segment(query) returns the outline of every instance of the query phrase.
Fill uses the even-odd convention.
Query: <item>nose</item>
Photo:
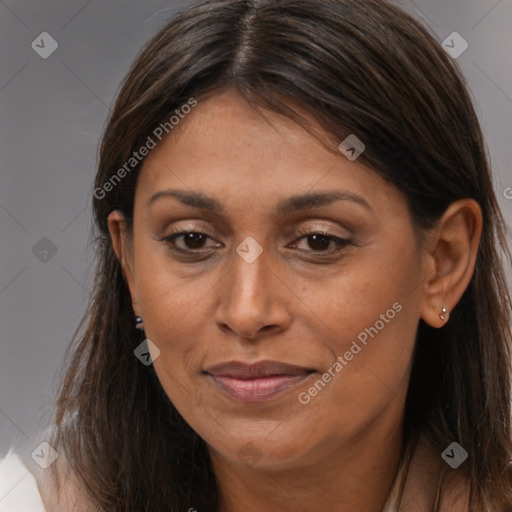
[[[215,321],[217,326],[226,333],[251,340],[259,339],[265,334],[274,334],[287,329],[291,322],[291,316],[289,308],[290,299],[293,294],[287,286],[284,277],[270,267],[267,255],[264,251],[255,261],[248,263],[235,252],[232,258],[231,269],[215,289],[218,305],[215,315]]]

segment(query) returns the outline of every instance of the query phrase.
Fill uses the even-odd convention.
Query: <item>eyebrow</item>
[[[284,200],[277,205],[274,211],[275,215],[285,215],[300,211],[319,207],[331,204],[337,201],[348,201],[362,206],[371,211],[373,210],[366,200],[360,196],[345,190],[339,190],[337,191],[311,192],[299,195],[292,196]],[[157,192],[151,196],[147,203],[148,206],[160,199],[168,197],[174,198],[188,206],[205,210],[219,216],[225,213],[224,208],[218,200],[202,193],[182,190],[167,189]]]

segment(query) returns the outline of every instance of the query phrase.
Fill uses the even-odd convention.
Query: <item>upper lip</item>
[[[248,364],[236,361],[231,361],[214,365],[206,369],[207,374],[217,376],[221,376],[240,379],[252,379],[272,376],[297,375],[312,373],[314,370],[277,361],[262,361],[252,364]]]

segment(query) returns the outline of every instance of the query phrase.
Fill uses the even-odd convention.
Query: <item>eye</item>
[[[299,231],[300,238],[295,242],[291,244],[291,248],[296,248],[303,252],[316,253],[320,255],[332,255],[343,250],[346,246],[353,245],[351,241],[322,231],[312,231],[300,233]],[[205,245],[208,239],[213,239],[208,233],[201,231],[182,231],[173,233],[160,240],[168,245],[173,252],[186,256],[200,255],[222,245],[217,243],[210,246]],[[304,240],[309,248],[300,248],[297,242]]]
[[[342,250],[347,246],[352,244],[350,240],[344,239],[326,232],[318,231],[310,231],[312,232],[303,233],[299,241],[305,240],[307,245],[312,250],[304,249],[307,252],[333,254]],[[294,247],[297,247],[297,243],[294,241]],[[331,247],[333,243],[334,247]]]
[[[204,245],[207,239],[211,238],[209,234],[201,231],[182,231],[169,235],[161,240],[170,245],[172,250],[182,253],[194,253],[201,249],[205,249]],[[177,241],[181,239],[184,246],[178,246]],[[209,250],[209,247],[205,248]]]

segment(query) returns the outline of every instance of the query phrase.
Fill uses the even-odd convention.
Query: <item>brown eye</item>
[[[318,235],[309,235],[307,238],[309,247],[316,251],[323,251],[328,250],[330,244],[332,240],[328,237],[324,235]]]
[[[202,233],[198,233],[192,232],[185,234],[183,240],[188,249],[199,249],[203,247],[205,241],[208,236]]]
[[[314,232],[304,234],[298,241],[305,240],[306,242],[307,248],[303,249],[307,252],[312,252],[335,253],[344,249],[347,245],[351,245],[351,241],[326,233]],[[299,248],[300,244],[296,242],[295,246]],[[331,246],[332,243],[334,247]]]
[[[161,240],[170,246],[172,250],[183,253],[193,253],[202,249],[208,249],[212,247],[205,246],[206,241],[211,238],[207,233],[192,231],[183,231],[181,232],[173,234]]]

